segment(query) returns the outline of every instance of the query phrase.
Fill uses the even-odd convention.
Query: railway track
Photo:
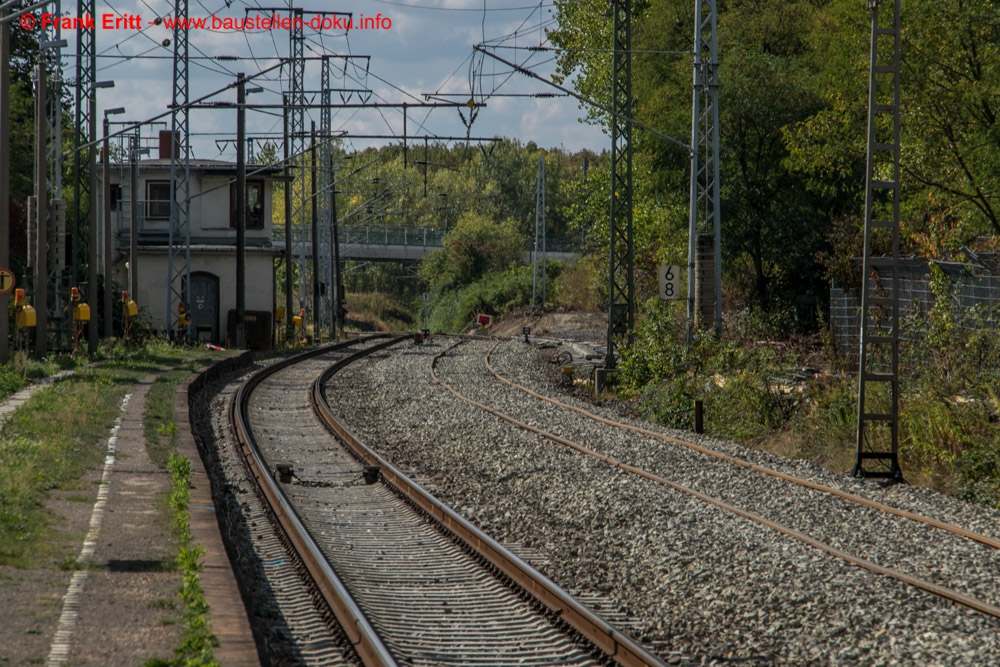
[[[741,474],[766,476],[782,486],[773,487],[772,494],[780,500],[771,507],[755,505],[755,498],[740,492],[738,482],[731,489],[699,488],[633,452],[622,455],[621,450],[603,445],[614,440],[610,437],[599,441],[600,445],[583,445],[584,439],[574,435],[571,419],[561,419],[558,433],[537,425],[537,410],[516,399],[498,399],[492,390],[487,397],[477,388],[478,400],[440,378],[436,366],[467,339],[461,339],[434,356],[430,363],[430,373],[433,380],[462,401],[522,429],[626,472],[688,495],[700,501],[759,524],[851,564],[902,582],[992,617],[1000,618],[1000,589],[986,570],[978,583],[950,578],[933,563],[918,564],[905,554],[872,554],[869,558],[858,554],[866,542],[865,531],[886,529],[879,515],[916,524],[926,531],[928,540],[946,539],[973,543],[987,547],[994,563],[1000,564],[1000,541],[954,524],[903,510],[800,477],[780,472],[653,430],[602,416],[535,391],[502,375],[490,362],[490,356],[500,342],[496,341],[482,358],[483,368],[504,387],[556,409],[611,429],[630,434],[632,448],[641,450],[645,440],[681,447],[704,459],[707,464],[716,462],[734,468],[731,474],[734,480]],[[844,525],[824,531],[819,537],[795,526],[794,507],[807,507],[817,500],[816,495],[841,504],[845,515]],[[884,563],[909,560],[910,572]],[[968,550],[971,557],[981,556],[974,547]],[[802,502],[787,502],[796,493]],[[586,442],[594,442],[589,433]]]
[[[671,480],[656,471],[646,469],[519,420],[510,414],[481,403],[461,393],[439,379],[434,370],[434,363],[450,350],[444,350],[431,361],[431,374],[435,381],[462,400],[522,428],[620,469],[689,495],[714,506],[760,524],[852,564],[897,580],[993,617],[1000,618],[1000,607],[968,594],[957,588],[968,588],[968,581],[949,582],[934,568],[923,576],[884,565],[841,548],[833,543],[842,541],[830,536],[819,539],[778,520],[723,499],[720,494],[705,493]],[[610,419],[537,392],[500,374],[490,362],[490,355],[497,348],[498,340],[483,357],[483,366],[499,382],[535,399],[603,425],[645,438],[685,448],[698,454],[744,470],[843,501],[851,506],[909,521],[944,534],[978,543],[993,550],[1000,549],[1000,540],[990,537],[955,524],[903,510],[800,477],[784,473],[703,447],[696,443],[659,433],[650,429]],[[857,525],[874,524],[874,520],[850,523],[849,531],[857,535]],[[991,600],[1000,600],[1000,590],[991,587]],[[772,516],[787,515],[787,509],[782,512],[771,512]],[[460,339],[451,350],[466,341]]]
[[[346,634],[355,655],[339,655],[336,660],[372,665],[521,664],[599,664],[611,660],[628,665],[662,664],[659,660],[529,567],[524,562],[435,499],[357,439],[333,415],[325,389],[333,372],[360,358],[402,341],[398,337],[379,342],[364,342],[356,353],[341,345],[317,351],[272,366],[243,385],[233,400],[232,419],[241,445],[287,541],[309,573],[314,586]],[[336,429],[352,451],[333,445],[327,427]]]
[[[915,663],[980,664],[996,648],[999,556],[996,513],[905,486],[885,488],[871,482],[831,476],[808,465],[626,419],[602,409],[562,396],[540,381],[534,350],[518,339],[499,342],[474,337],[451,349],[450,341],[437,337],[419,352],[359,367],[334,383],[349,413],[341,415],[394,460],[426,476],[428,485],[506,543],[522,542],[548,559],[543,570],[567,589],[604,594],[609,605],[628,610],[637,634],[660,654],[682,660],[735,657],[765,663],[837,663],[892,659]],[[400,413],[394,426],[374,426],[366,404],[385,405]],[[434,381],[434,377],[474,402],[463,402]]]

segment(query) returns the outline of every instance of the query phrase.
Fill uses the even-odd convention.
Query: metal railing
[[[448,230],[431,228],[376,226],[339,226],[337,239],[340,244],[390,245],[439,247],[443,247],[443,239]],[[292,227],[292,239],[294,243],[308,242],[310,238],[310,229],[306,227]],[[272,238],[273,242],[285,242],[285,230],[283,225],[274,225]]]

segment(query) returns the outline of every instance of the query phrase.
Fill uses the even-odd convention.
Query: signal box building
[[[159,157],[112,165],[109,176],[112,238],[113,280],[122,287],[130,285],[130,271],[136,271],[137,294],[131,295],[156,331],[165,333],[171,320],[176,321],[178,300],[172,299],[173,317],[168,319],[168,252],[170,213],[170,140],[161,136]],[[232,346],[236,304],[236,164],[217,160],[190,160],[189,197],[191,303],[184,304],[198,341]],[[272,343],[275,284],[275,257],[284,252],[272,246],[272,188],[282,170],[248,165],[246,207],[246,341],[251,348],[268,349]],[[137,247],[136,267],[129,264],[130,234],[133,211],[136,217]],[[174,266],[183,269],[186,247],[184,237],[174,239],[175,253]]]

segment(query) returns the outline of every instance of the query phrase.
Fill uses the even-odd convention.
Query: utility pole
[[[246,243],[245,239],[246,215],[246,123],[245,114],[246,92],[244,72],[237,75],[237,125],[236,226],[236,288],[235,347],[240,350],[246,349],[245,324],[246,282],[245,278],[246,256]]]
[[[140,136],[138,127],[135,134],[130,138],[130,179],[131,183],[130,206],[130,239],[128,275],[130,299],[138,299],[138,287],[137,260],[138,246],[137,242],[138,230],[138,214],[141,203],[139,195],[139,180],[138,176],[140,147]],[[168,323],[173,322],[168,318]]]
[[[292,204],[293,174],[289,161],[290,156],[288,100],[288,96],[284,94],[283,99],[285,107],[283,115],[283,159],[285,180],[284,185],[285,233],[285,267],[286,341],[291,342],[294,337],[294,326],[292,318],[292,302],[293,280],[292,262],[293,258],[292,219]]]
[[[329,163],[330,201],[330,228],[331,226],[333,272],[331,285],[332,293],[332,316],[331,325],[333,338],[337,338],[337,329],[343,334],[343,290],[339,251],[338,225],[336,199],[336,188],[335,173],[331,154]]]
[[[545,240],[545,167],[544,156],[539,156],[538,160],[536,184],[536,215],[535,238],[533,256],[533,276],[532,309],[535,307],[538,278],[538,253],[542,251],[542,308],[545,304]],[[540,246],[539,238],[543,239]]]
[[[900,76],[901,44],[900,0],[888,0],[892,5],[881,13],[879,0],[868,0],[871,17],[870,67],[868,113],[865,225],[861,297],[861,315],[857,418],[856,459],[853,476],[885,478],[898,482],[903,480],[898,458],[899,393],[900,176]],[[865,461],[876,463],[876,470],[866,469]]]
[[[94,225],[96,196],[94,179],[93,152],[80,149],[85,144],[95,141],[96,90],[95,85],[96,62],[95,51],[95,30],[79,25],[76,30],[76,75],[74,119],[73,186],[75,200],[70,238],[71,265],[70,286],[79,286],[81,261],[85,261],[92,267],[95,263],[92,259],[93,241],[90,231]],[[88,284],[85,294],[91,306],[91,319],[87,325],[88,352],[93,355],[96,351],[97,302],[96,295],[96,273],[88,269]],[[77,0],[77,17],[95,16],[95,0]],[[85,214],[81,207],[84,201],[88,202],[88,227],[86,235],[82,229]],[[85,165],[88,173],[84,174],[84,163],[89,158]]]
[[[90,305],[90,319],[87,326],[88,354],[92,356],[97,353],[99,332],[98,331],[99,318],[98,297],[98,229],[99,221],[98,206],[96,128],[97,105],[96,100],[96,87],[92,87],[89,95],[88,142],[92,145],[88,152],[88,205],[89,213],[87,254],[88,274],[87,298]]]
[[[319,158],[321,169],[331,168],[332,105],[331,92],[331,59],[332,55],[326,55],[321,58],[321,101],[319,135],[321,139]],[[329,317],[329,327],[331,338],[335,337],[334,293],[332,270],[331,228],[327,225],[323,225],[318,228],[317,242],[323,250],[318,268],[320,279],[327,289],[322,299],[325,315]],[[325,192],[314,201],[314,206],[318,206],[317,219],[324,221],[329,219],[331,200],[333,196],[332,192]],[[319,177],[322,182],[332,181],[332,174],[326,178]],[[325,328],[325,318],[322,322]]]
[[[110,126],[108,115],[112,112],[118,113],[123,111],[123,107],[104,111],[103,125],[102,176],[102,196],[104,243],[104,302],[103,306],[104,326],[104,334],[107,339],[114,336],[111,279],[113,267],[112,252],[112,239],[110,188],[110,172],[109,141],[108,137]]]
[[[172,101],[173,107],[170,146],[170,216],[168,236],[168,277],[165,321],[170,332],[180,330],[179,321],[180,312],[172,306],[175,298],[190,308],[191,227],[190,222],[190,148],[189,99],[189,31],[178,22],[173,29],[173,82]],[[180,19],[188,19],[188,0],[174,0],[174,17]],[[190,327],[185,330],[190,334]]]

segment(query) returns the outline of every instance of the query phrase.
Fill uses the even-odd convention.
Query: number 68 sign
[[[662,300],[677,300],[681,299],[681,267],[677,265],[660,266],[658,271],[659,275],[659,298]]]

